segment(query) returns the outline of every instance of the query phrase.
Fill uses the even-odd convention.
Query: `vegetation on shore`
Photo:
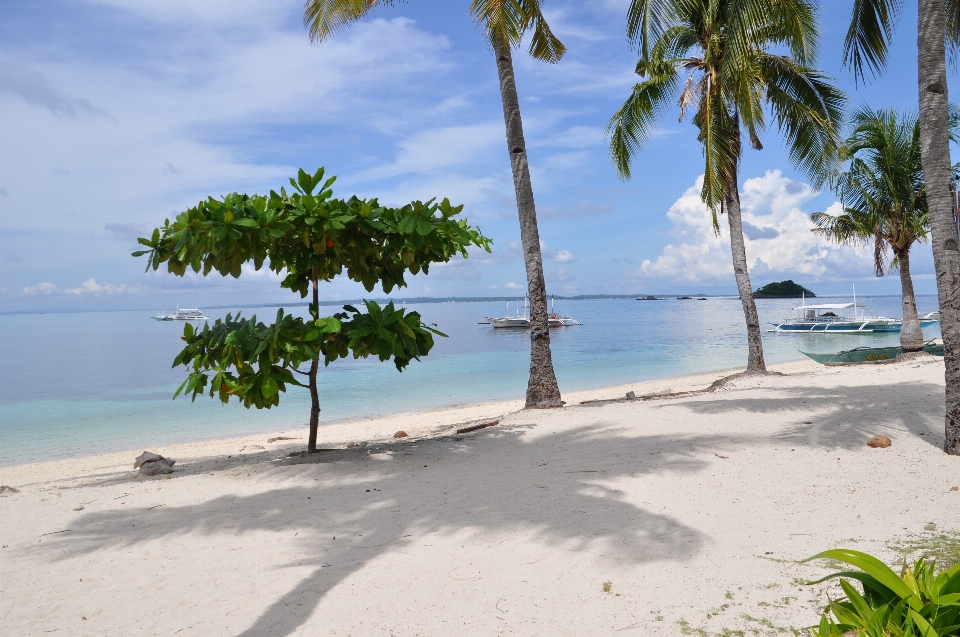
[[[790,280],[778,282],[773,282],[758,288],[754,294],[755,298],[787,298],[816,297],[815,293],[809,289]]]
[[[208,198],[137,241],[147,248],[132,255],[148,257],[147,270],[156,270],[165,262],[170,273],[183,277],[189,270],[239,278],[245,264],[259,270],[265,265],[283,279],[280,285],[305,297],[312,292],[308,319],[286,315],[281,308],[272,326],[230,315],[196,331],[188,322],[184,327],[185,346],[173,364],[186,366],[191,372],[176,393],[217,395],[224,404],[235,396],[245,407],[268,408],[279,404],[279,395],[289,385],[306,386],[312,395],[308,451],[315,451],[320,407],[316,378],[321,356],[326,366],[339,358],[376,356],[382,361],[393,359],[398,371],[431,350],[434,336],[444,334],[422,322],[419,314],[365,300],[366,312],[349,305],[333,316],[320,318],[318,284],[343,274],[371,291],[379,284],[385,293],[406,285],[405,276],[429,271],[431,263],[445,263],[458,254],[467,257],[467,247],[474,246],[490,251],[490,240],[457,216],[464,206],[452,206],[446,198],[441,203],[416,201],[399,208],[381,206],[376,199],[333,199],[331,187],[336,177],[324,180],[324,168],[311,175],[301,169],[296,180],[290,179],[294,194],[272,191],[266,196],[232,193],[219,200]],[[295,373],[307,377],[307,384],[297,379]]]

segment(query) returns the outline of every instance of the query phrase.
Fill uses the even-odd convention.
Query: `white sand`
[[[321,428],[321,447],[340,448],[306,457],[285,455],[304,446],[305,430],[285,434],[300,440],[267,443],[266,435],[155,449],[178,460],[174,476],[138,480],[132,466],[135,451],[1,469],[0,483],[20,490],[0,498],[0,634],[13,635],[534,635],[677,635],[694,629],[775,632],[814,623],[826,589],[801,583],[829,572],[822,566],[794,563],[821,550],[845,545],[895,559],[889,543],[923,536],[926,524],[960,531],[960,469],[960,459],[943,454],[943,361],[927,357],[917,362],[827,369],[808,362],[779,367],[789,375],[740,382],[719,392],[648,401],[576,405],[581,400],[706,386],[719,375],[640,384],[568,396],[563,411],[519,412],[520,403],[495,403]],[[499,426],[456,437],[439,428],[502,415]],[[869,449],[864,442],[878,432],[894,440],[890,449]],[[392,440],[395,430],[404,428],[412,438]]]

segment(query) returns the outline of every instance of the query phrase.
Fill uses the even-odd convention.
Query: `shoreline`
[[[129,457],[131,469],[134,458],[143,451],[150,451],[181,462],[214,454],[252,453],[256,451],[271,453],[286,453],[305,449],[309,425],[305,424],[297,428],[284,428],[237,436],[230,436],[157,445],[149,449],[133,448],[0,466],[0,483],[6,484],[21,472],[33,473],[47,467],[60,471],[72,471],[74,464],[91,461],[118,469],[123,466],[121,459]],[[321,423],[318,428],[318,449],[331,448],[353,443],[394,441],[393,434],[400,430],[406,431],[409,438],[425,438],[440,434],[459,425],[468,425],[480,420],[505,416],[523,410],[524,399],[489,401],[421,411]],[[563,395],[568,408],[587,401],[601,401],[624,397],[627,391],[634,391],[637,395],[683,391],[705,388],[718,379],[743,371],[742,366],[704,373],[614,385],[595,389],[570,392]],[[771,371],[790,373],[815,370],[821,366],[809,359],[805,359],[768,366]],[[268,443],[270,438],[283,439]]]
[[[960,459],[943,453],[944,362],[929,355],[895,363],[828,368],[806,361],[774,367],[785,375],[740,377],[713,391],[643,400],[620,400],[628,390],[641,394],[703,390],[723,372],[569,393],[563,410],[518,410],[522,401],[504,401],[321,427],[321,453],[304,454],[305,429],[269,444],[265,435],[150,449],[177,460],[173,474],[139,479],[132,466],[134,451],[0,469],[0,518],[0,543],[5,585],[0,592],[0,633],[14,635],[176,634],[180,637],[279,635],[425,635],[460,634],[671,636],[696,633],[709,637],[764,632],[789,634],[815,623],[828,598],[840,594],[835,580],[809,585],[835,570],[830,564],[798,562],[827,548],[855,548],[894,564],[939,547],[948,556],[960,546]],[[498,425],[457,436],[450,426],[500,416]],[[872,450],[865,442],[879,433],[892,439],[892,447]],[[411,436],[391,437],[401,427]]]

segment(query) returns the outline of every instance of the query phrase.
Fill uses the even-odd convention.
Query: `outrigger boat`
[[[505,328],[531,328],[531,322],[526,297],[524,300],[523,313],[518,309],[515,316],[499,317],[486,317],[481,323],[487,323],[496,329]],[[555,300],[551,297],[551,311],[548,315],[548,324],[550,328],[572,326],[578,326],[582,324],[568,316],[563,316],[555,312],[554,305]],[[509,302],[507,302],[507,308],[509,312]]]
[[[902,327],[903,320],[878,316],[865,316],[862,312],[863,306],[857,303],[854,287],[854,303],[837,304],[805,305],[805,296],[801,306],[793,309],[801,314],[798,318],[785,320],[779,323],[769,323],[775,327],[770,332],[837,333],[899,333]],[[929,313],[920,318],[921,328],[929,327],[938,321],[939,313]],[[846,316],[845,311],[853,307],[853,317]]]
[[[867,347],[860,347],[835,353],[810,353],[799,350],[798,351],[819,363],[830,366],[849,364],[889,361],[895,359],[900,353],[902,349],[898,346],[873,348]],[[935,356],[944,356],[944,347],[942,343],[929,342],[924,345],[923,350]]]
[[[193,309],[180,309],[178,305],[176,309],[173,313],[162,313],[152,318],[158,321],[171,321],[186,320],[190,321],[195,320],[208,320],[208,317],[204,316],[201,310],[195,308]]]

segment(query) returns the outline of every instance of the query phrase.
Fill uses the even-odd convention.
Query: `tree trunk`
[[[319,358],[312,360],[309,375],[309,390],[311,398],[311,408],[309,426],[308,451],[310,453],[316,452],[317,448],[318,425],[320,409],[317,384],[317,379],[319,363]],[[319,309],[318,276],[316,266],[312,266],[312,292],[313,296],[311,310],[312,318],[315,320],[319,318]]]
[[[902,352],[909,352],[922,350],[924,341],[917,310],[913,285],[910,270],[910,260],[909,247],[901,253],[897,255],[902,292],[903,323],[900,333],[900,343]]]
[[[743,235],[741,214],[736,172],[734,172],[732,182],[728,188],[725,204],[730,231],[732,259],[735,276],[746,320],[748,347],[747,372],[766,372],[759,320],[748,271],[747,260]]]
[[[960,455],[960,244],[960,239],[954,219],[950,185],[951,173],[948,127],[948,103],[944,37],[946,26],[946,14],[943,0],[918,0],[918,77],[921,154],[931,226],[931,235],[941,317],[940,323],[945,353],[945,438],[944,449],[948,454]]]
[[[533,194],[510,49],[508,44],[495,40],[493,44],[497,65],[503,106],[507,141],[515,189],[530,302],[531,334],[531,354],[530,371],[526,399],[526,408],[550,408],[563,406],[552,362],[542,258]]]

